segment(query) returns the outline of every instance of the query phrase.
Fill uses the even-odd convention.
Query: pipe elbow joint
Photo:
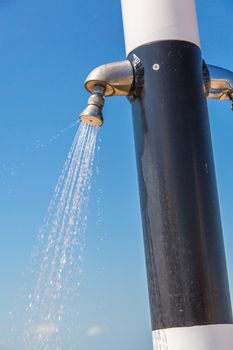
[[[104,96],[128,96],[133,88],[134,82],[134,70],[132,65],[130,61],[126,60],[102,65],[96,68],[92,71],[90,73],[85,80],[84,85],[87,91],[93,93],[95,86],[102,86],[104,89]]]
[[[220,100],[230,100],[232,103],[233,97],[233,73],[230,71],[226,69],[219,67],[211,65],[207,65],[204,61],[203,66],[203,75],[204,81],[205,93],[208,98]]]

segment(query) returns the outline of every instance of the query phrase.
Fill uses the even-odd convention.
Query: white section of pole
[[[233,344],[233,325],[209,325],[189,327],[172,328],[168,329],[153,331],[152,335],[153,337],[153,350],[167,349],[172,350],[227,350],[232,350]]]
[[[200,46],[199,36],[195,5],[195,0],[121,0],[124,28],[126,48],[127,55],[136,48],[151,42],[165,40],[181,40],[194,43],[199,46]]]

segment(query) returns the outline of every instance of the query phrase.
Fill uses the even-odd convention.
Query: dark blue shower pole
[[[194,0],[122,0],[122,8],[127,56],[131,62],[135,54],[141,61],[144,68],[144,85],[139,97],[132,103],[133,119],[143,228],[154,349],[183,350],[233,350],[233,337],[232,314],[216,183],[206,99],[203,90],[202,61]]]

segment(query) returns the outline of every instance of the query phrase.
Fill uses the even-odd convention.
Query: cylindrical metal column
[[[154,349],[183,350],[232,350],[233,336],[232,315],[222,232],[218,201],[207,106],[203,90],[202,61],[195,10],[194,0],[122,0],[124,25],[127,53],[130,60],[136,55],[142,62],[144,69],[144,86],[139,97],[132,104],[140,195],[144,237]]]

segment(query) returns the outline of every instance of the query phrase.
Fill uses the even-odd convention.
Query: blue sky
[[[83,80],[92,68],[101,64],[124,59],[125,55],[120,0],[94,2],[90,0],[20,0],[0,1],[0,134],[0,214],[0,285],[0,350],[21,350],[9,331],[8,314],[17,303],[16,293],[23,282],[22,274],[28,262],[32,248],[36,241],[36,236],[46,210],[60,171],[75,133],[75,128],[65,129],[74,122],[86,103],[88,95],[83,88]],[[116,97],[106,101],[104,127],[100,130],[101,148],[97,155],[101,174],[95,178],[90,207],[88,241],[85,254],[83,279],[79,298],[74,306],[79,312],[78,334],[73,335],[74,350],[131,350],[152,349],[150,334],[150,324],[141,226],[130,105],[126,99]],[[233,115],[228,104],[210,101],[209,108],[218,186],[231,289],[233,294],[233,242],[232,237],[233,217],[232,213],[233,199],[233,164],[232,160],[233,142]],[[233,49],[231,28],[233,6],[232,1],[197,0],[197,5],[203,54],[206,61],[233,70]],[[96,219],[100,211],[101,220]],[[100,196],[100,205],[96,202]]]

